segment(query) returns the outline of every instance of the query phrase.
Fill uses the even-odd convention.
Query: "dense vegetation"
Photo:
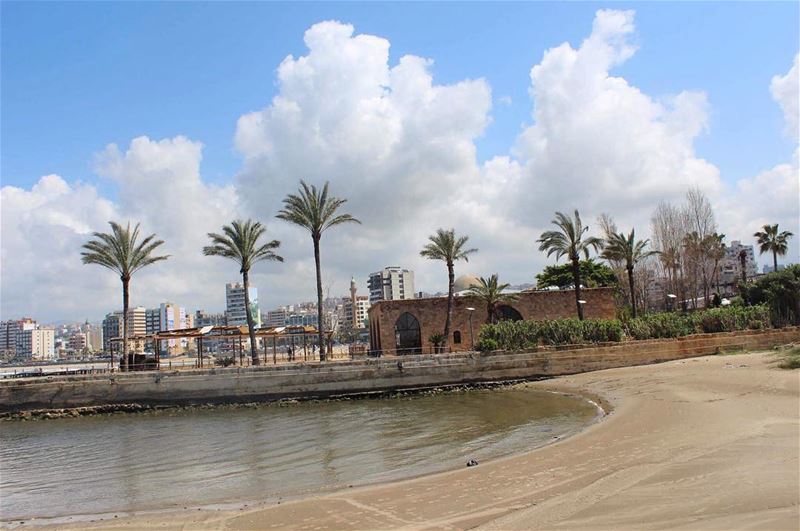
[[[612,268],[603,263],[597,262],[590,258],[590,259],[581,260],[579,266],[581,279],[585,286],[592,288],[597,287],[616,286],[618,281],[615,273]],[[573,279],[572,266],[568,264],[562,265],[552,265],[545,267],[543,271],[536,276],[537,284],[537,288],[541,289],[549,287],[567,288],[573,286]]]
[[[772,322],[777,326],[800,325],[800,265],[792,265],[780,271],[768,274],[751,283],[739,285],[743,301],[747,304],[754,305],[767,304],[770,308]]]
[[[725,307],[687,314],[671,313],[650,314],[623,322],[616,319],[589,319],[582,321],[574,318],[543,321],[505,321],[495,324],[488,324],[481,327],[477,349],[482,350],[516,350],[536,347],[540,345],[558,345],[623,341],[627,338],[638,339],[674,338],[696,333],[708,333],[767,328],[771,326],[770,308],[765,305],[743,307]]]

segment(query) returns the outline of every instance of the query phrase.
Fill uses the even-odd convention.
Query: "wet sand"
[[[776,369],[768,352],[696,358],[653,365],[600,371],[534,383],[533,388],[577,392],[596,398],[612,412],[607,418],[576,435],[540,449],[473,467],[387,484],[356,488],[294,502],[228,510],[193,510],[170,513],[127,516],[75,526],[123,529],[157,528],[162,529],[378,529],[463,528],[512,529],[800,529],[800,372]]]

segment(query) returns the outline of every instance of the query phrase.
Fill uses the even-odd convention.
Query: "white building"
[[[380,271],[370,274],[368,282],[369,294],[369,300],[371,304],[381,300],[397,300],[414,298],[414,272],[397,266],[389,266]]]
[[[357,296],[355,299],[355,313],[353,310],[354,307],[352,299],[346,299],[343,306],[344,314],[344,325],[358,329],[367,327],[368,312],[371,304],[366,296]]]
[[[722,287],[728,287],[722,291],[730,293],[742,277],[742,271],[740,254],[743,250],[746,255],[745,260],[745,270],[747,278],[751,279],[757,275],[758,272],[753,245],[742,245],[740,241],[733,241],[725,248],[725,256],[721,261],[719,265],[719,282]]]
[[[273,310],[267,312],[265,326],[269,328],[281,327],[287,325],[287,318],[290,314],[289,310],[285,307],[280,307],[279,309]]]
[[[183,329],[187,328],[187,317],[185,308],[176,305],[170,302],[165,302],[160,305],[159,310],[159,327],[157,331],[166,331]],[[179,340],[173,339],[161,341],[161,353],[173,354],[183,350],[187,347],[188,341],[184,339]]]
[[[247,324],[244,290],[242,284],[237,282],[226,284],[226,317],[228,325],[238,326]],[[258,304],[258,293],[257,288],[249,287],[249,296],[252,315],[256,327],[260,326],[261,322],[261,316]]]
[[[51,328],[37,328],[24,330],[20,336],[17,355],[22,358],[32,360],[50,360],[55,358],[55,331]]]

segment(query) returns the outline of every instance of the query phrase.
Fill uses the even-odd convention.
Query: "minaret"
[[[350,289],[351,299],[352,319],[352,323],[351,323],[354,328],[358,328],[357,323],[357,316],[356,293],[357,289],[356,284],[354,277],[351,277]]]

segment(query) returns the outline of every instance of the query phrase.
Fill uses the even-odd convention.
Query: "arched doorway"
[[[497,308],[497,315],[500,320],[507,320],[518,321],[523,319],[523,318],[519,311],[508,305],[502,305]]]
[[[398,354],[402,354],[421,353],[421,335],[419,322],[412,314],[405,312],[399,316],[395,324],[396,347]]]

